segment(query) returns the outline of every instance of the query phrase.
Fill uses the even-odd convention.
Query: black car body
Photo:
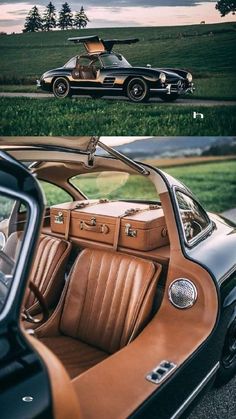
[[[235,225],[214,214],[207,214],[187,188],[175,179],[160,170],[142,163],[135,162],[93,138],[68,139],[68,146],[64,145],[63,139],[43,138],[34,143],[30,138],[16,139],[10,137],[1,141],[0,182],[1,203],[4,204],[3,196],[20,202],[10,215],[10,230],[14,231],[17,212],[18,216],[17,228],[24,225],[25,233],[20,253],[11,278],[0,269],[0,293],[1,297],[0,328],[0,385],[1,419],[18,418],[48,418],[61,419],[86,417],[95,418],[144,418],[177,419],[192,406],[201,392],[216,379],[218,384],[229,380],[236,371],[236,230]],[[151,321],[134,341],[70,381],[61,364],[46,347],[46,343],[39,343],[37,337],[41,334],[28,329],[24,330],[19,320],[24,296],[40,229],[48,232],[49,208],[43,213],[44,203],[38,179],[52,183],[68,191],[75,200],[85,198],[80,190],[72,186],[70,180],[77,172],[92,175],[98,168],[138,174],[144,178],[150,177],[158,190],[169,233],[170,245],[157,250],[156,259],[163,264],[163,275],[158,288],[158,303]],[[98,144],[110,154],[110,158],[94,154]],[[36,161],[29,170],[16,160],[32,161],[33,157]],[[8,264],[13,262],[5,256],[4,245],[0,255]],[[1,220],[0,231],[4,231],[7,223]],[[27,220],[22,211],[22,203],[27,210],[28,214]],[[155,257],[153,252],[142,257]],[[189,219],[188,203],[192,209]],[[194,238],[190,230],[195,230]],[[65,356],[71,358],[68,351]],[[79,400],[80,408],[75,403]]]
[[[76,94],[87,94],[93,97],[101,97],[105,95],[122,95],[127,96],[132,102],[142,102],[147,100],[152,96],[159,97],[165,101],[173,101],[185,94],[194,92],[194,86],[192,80],[192,75],[187,71],[181,69],[141,67],[132,67],[122,55],[112,51],[113,46],[117,44],[129,44],[136,43],[139,39],[115,40],[103,40],[96,36],[73,38],[68,39],[75,43],[84,43],[87,53],[71,58],[64,66],[45,72],[37,82],[37,86],[48,91],[52,91],[57,98],[64,98]]]

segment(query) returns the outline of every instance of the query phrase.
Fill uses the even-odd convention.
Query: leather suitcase
[[[50,212],[51,228],[52,232],[64,234],[66,238],[73,237],[109,244],[116,250],[118,246],[137,250],[148,251],[168,244],[169,242],[163,211],[159,205],[149,205],[120,201],[96,200],[89,201],[83,201],[71,202],[52,206]]]

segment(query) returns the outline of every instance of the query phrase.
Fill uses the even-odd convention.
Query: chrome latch
[[[126,236],[131,237],[136,237],[137,235],[137,230],[131,228],[131,224],[127,223],[126,225],[125,223],[125,232]]]
[[[58,215],[55,215],[55,224],[64,224],[64,217],[62,212],[59,212]]]
[[[158,384],[164,380],[177,366],[174,362],[163,360],[160,364],[149,373],[148,374],[146,377],[147,380],[155,384]]]

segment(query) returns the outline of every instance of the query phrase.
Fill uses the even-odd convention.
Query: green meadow
[[[0,37],[1,60],[0,67],[0,84],[5,85],[5,90],[11,90],[9,86],[26,85],[25,90],[34,88],[35,79],[41,76],[46,70],[63,65],[68,59],[84,50],[82,46],[76,46],[67,41],[68,37],[73,36],[90,35],[96,33],[103,38],[115,38],[136,37],[140,39],[140,43],[130,46],[122,45],[117,48],[128,60],[132,65],[145,66],[150,63],[153,67],[178,67],[187,69],[193,73],[197,89],[194,97],[211,98],[236,99],[236,91],[232,87],[236,81],[236,64],[235,55],[236,23],[223,23],[221,24],[168,27],[112,28],[44,32],[38,33],[14,34]]]
[[[1,126],[1,135],[34,135],[39,136],[53,135],[57,136],[70,135],[100,135],[107,136],[111,135],[138,136],[146,135],[163,136],[173,136],[180,135],[199,136],[203,135],[208,136],[235,135],[236,119],[236,106],[219,106],[207,107],[199,106],[195,107],[168,105],[162,103],[136,104],[120,100],[107,100],[103,99],[93,100],[84,98],[60,100],[54,99],[6,98],[0,98]],[[204,113],[204,119],[193,120],[193,110]]]

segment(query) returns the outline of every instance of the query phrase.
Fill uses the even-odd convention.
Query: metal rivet
[[[22,401],[27,402],[32,402],[33,401],[33,397],[29,396],[24,396],[22,399]]]

